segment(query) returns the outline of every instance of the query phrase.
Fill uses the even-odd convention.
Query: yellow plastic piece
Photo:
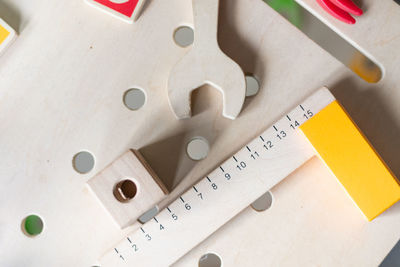
[[[344,187],[348,193],[364,214],[370,221],[386,210],[400,199],[400,187],[399,182],[357,127],[339,103],[335,101],[329,105],[300,127],[317,152],[320,157],[326,164]]]
[[[0,44],[4,42],[7,38],[9,36],[10,32],[5,29],[5,28],[0,25]]]

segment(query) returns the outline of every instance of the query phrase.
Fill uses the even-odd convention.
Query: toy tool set
[[[0,266],[99,266],[103,267],[156,266],[379,266],[400,239],[400,159],[398,155],[400,146],[400,82],[400,53],[400,6],[394,0],[295,0],[184,0],[150,1],[140,0],[20,1],[4,0],[0,5],[0,146]],[[357,53],[345,54],[340,61],[298,29],[308,27],[305,13],[326,27],[317,35],[331,47],[341,50],[330,38],[326,26]],[[286,13],[294,26],[276,11]],[[351,69],[342,63],[347,60]]]

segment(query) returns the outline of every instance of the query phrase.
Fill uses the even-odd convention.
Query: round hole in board
[[[146,96],[143,90],[137,88],[133,88],[126,91],[123,96],[123,102],[126,107],[131,110],[137,110],[143,107],[146,101]]]
[[[34,237],[42,233],[44,226],[43,220],[37,215],[33,215],[35,214],[27,216],[22,222],[22,225],[21,225],[23,233],[27,236],[30,237]]]
[[[180,26],[175,30],[174,35],[173,37],[176,44],[182,47],[187,47],[193,44],[194,40],[194,31],[191,27],[185,26]]]
[[[81,151],[74,155],[73,160],[73,166],[75,170],[79,173],[84,174],[88,173],[94,168],[95,162],[94,156],[89,152],[85,151]]]
[[[249,74],[250,75],[246,75],[245,80],[246,78],[246,97],[254,96],[255,95],[259,92],[260,86],[260,84],[257,78],[253,75]]]
[[[268,191],[251,204],[251,207],[255,210],[259,212],[265,211],[269,209],[272,206],[273,200],[272,192]]]
[[[209,152],[209,146],[208,142],[205,138],[201,137],[195,137],[188,143],[187,148],[187,153],[189,157],[193,160],[201,160],[207,157],[207,156]]]
[[[202,256],[199,261],[199,267],[220,267],[222,266],[222,262],[221,258],[217,255],[213,253],[209,253]]]
[[[117,184],[116,185],[113,191],[115,198],[119,201],[123,203],[127,203],[135,197],[137,193],[137,188],[136,183],[131,180],[127,179],[121,181]]]

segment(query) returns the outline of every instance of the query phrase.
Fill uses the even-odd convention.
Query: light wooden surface
[[[168,192],[163,183],[149,166],[139,152],[130,150],[117,159],[94,177],[88,181],[88,185],[101,204],[111,216],[119,227],[124,228],[132,224],[143,214],[164,199]],[[115,188],[119,184],[127,180],[131,181],[135,184],[124,190],[123,187]],[[130,200],[127,195],[131,197]]]
[[[400,110],[398,104],[400,97],[398,60],[400,8],[391,0],[363,0],[366,13],[352,27],[330,18],[311,0],[302,2],[354,45],[372,57],[384,70],[384,78],[379,84],[367,84],[259,0],[221,0],[218,42],[222,50],[242,67],[244,72],[254,73],[261,80],[261,90],[256,97],[246,100],[243,111],[234,122],[221,117],[221,97],[207,86],[194,94],[193,117],[189,120],[177,121],[168,104],[167,82],[171,68],[191,48],[181,49],[172,40],[174,30],[181,25],[192,25],[192,8],[189,0],[149,1],[137,23],[130,25],[96,11],[81,1],[3,0],[0,4],[0,16],[20,33],[20,37],[1,58],[0,73],[0,118],[2,126],[0,160],[0,213],[7,215],[1,217],[0,266],[92,266],[107,248],[139,225],[120,231],[99,205],[85,186],[88,179],[130,148],[139,148],[158,174],[164,173],[163,180],[169,188],[175,188],[164,204],[174,198],[287,111],[300,100],[324,84],[329,86],[397,176],[400,172],[399,139]],[[221,256],[224,266],[285,266],[289,265],[358,266],[377,266],[400,237],[400,204],[396,205],[372,223],[366,223],[323,165],[317,160],[313,160],[273,189],[274,203],[268,211],[261,213],[246,209],[208,239],[177,262],[175,266],[195,266],[203,253],[214,252]],[[207,138],[212,146],[208,158],[195,164],[185,157],[185,143],[198,134]],[[84,148],[96,156],[96,168],[88,175],[80,175],[73,170],[71,162],[73,155]],[[144,88],[147,96],[146,105],[138,111],[129,111],[122,103],[123,92],[132,87]],[[43,233],[35,238],[27,238],[20,229],[22,219],[32,213],[40,215],[46,224]]]
[[[178,62],[172,69],[170,75],[168,83],[169,100],[172,108],[176,115],[180,119],[191,117],[191,102],[192,92],[203,85],[207,84],[212,86],[219,90],[222,95],[223,101],[223,107],[222,112],[223,116],[234,120],[239,114],[242,109],[246,94],[246,84],[244,74],[240,66],[222,52],[219,47],[217,38],[218,26],[219,0],[192,0],[194,27],[195,33],[194,42],[191,49]]]

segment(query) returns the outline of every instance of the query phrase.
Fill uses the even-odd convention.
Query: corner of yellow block
[[[340,104],[336,101],[334,101],[308,121],[301,126],[300,128],[313,146],[319,156],[343,186],[353,200],[367,218],[368,220],[372,220],[391,206],[400,200],[400,185],[397,179],[355,124]]]
[[[4,42],[8,37],[10,34],[10,33],[4,26],[0,24],[0,44]]]

